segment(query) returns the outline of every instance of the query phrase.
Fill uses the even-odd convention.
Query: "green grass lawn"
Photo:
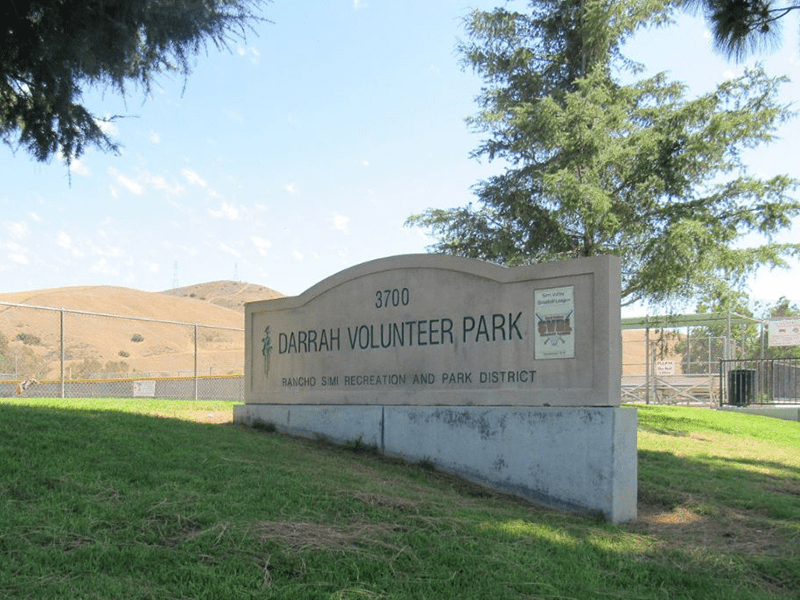
[[[639,407],[640,520],[617,527],[591,518],[559,513],[478,487],[418,465],[407,465],[365,452],[281,436],[256,429],[196,422],[197,415],[232,411],[233,403],[132,400],[38,400],[0,399],[0,599],[188,599],[267,598],[394,599],[611,598],[718,599],[800,598],[800,424],[759,417],[676,407]]]

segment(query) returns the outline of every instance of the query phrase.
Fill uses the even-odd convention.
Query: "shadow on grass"
[[[755,459],[722,457],[715,457],[714,460],[729,463],[732,465],[746,465],[758,468],[764,470],[781,471],[785,473],[777,476],[768,476],[771,480],[776,477],[781,478],[783,474],[793,476],[800,481],[800,467],[776,461]]]
[[[741,459],[714,456],[684,457],[664,451],[639,450],[639,502],[671,509],[690,503],[749,512],[762,518],[776,520],[774,525],[797,537],[800,520],[800,496],[796,492],[800,470],[791,465],[769,460]]]
[[[674,437],[688,437],[711,432],[757,439],[770,443],[781,443],[800,450],[800,423],[773,419],[767,417],[688,407],[639,406],[639,430]]]
[[[738,459],[711,456],[687,457],[664,451],[639,450],[639,520],[627,527],[632,531],[645,533],[656,537],[666,547],[683,549],[691,554],[711,550],[727,554],[733,553],[745,556],[778,596],[800,588],[800,501],[798,471],[794,466],[770,460]]]

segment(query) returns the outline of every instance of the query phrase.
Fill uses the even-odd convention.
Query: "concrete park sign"
[[[245,405],[233,409],[236,423],[270,423],[280,432],[344,442],[358,439],[388,454],[414,461],[425,460],[468,479],[542,503],[567,510],[601,512],[614,523],[636,518],[637,474],[636,409],[621,408],[620,266],[617,257],[598,257],[510,269],[472,259],[435,255],[408,255],[377,260],[353,267],[322,281],[298,296],[246,304]]]
[[[318,284],[299,296],[253,303],[247,305],[247,403],[447,405],[492,406],[608,406],[620,404],[619,373],[620,338],[619,313],[608,308],[618,303],[619,279],[609,258],[510,269],[479,261],[446,256],[414,255],[379,260],[349,269]]]

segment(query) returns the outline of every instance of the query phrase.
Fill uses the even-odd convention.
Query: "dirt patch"
[[[149,412],[149,416],[169,418],[173,418],[200,423],[221,424],[229,424],[233,422],[233,416],[232,411],[224,411],[180,411],[179,413],[159,412]]]
[[[785,481],[778,484],[766,486],[766,490],[774,493],[791,495],[796,496],[800,496],[800,481]]]
[[[777,530],[745,512],[720,507],[713,515],[703,514],[699,511],[688,507],[678,507],[670,510],[660,506],[640,504],[638,508],[639,515],[637,521],[629,525],[630,530],[658,538],[661,545],[679,548],[707,548],[722,552],[740,552],[754,554],[762,554],[780,550],[783,541],[779,536]]]
[[[203,423],[224,424],[233,422],[233,410],[227,411],[217,411],[213,412],[201,411],[190,411],[187,416],[193,421]]]

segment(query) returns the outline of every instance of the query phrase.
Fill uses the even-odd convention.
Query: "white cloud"
[[[71,249],[71,238],[66,232],[60,231],[57,236],[56,241],[57,245],[65,249]]]
[[[284,184],[283,189],[287,192],[292,195],[297,195],[299,192],[297,185],[294,183],[286,183],[288,184]]]
[[[347,232],[350,219],[351,218],[338,214],[333,217],[333,224],[334,228],[340,231]]]
[[[15,262],[21,265],[26,265],[30,263],[26,255],[21,253],[13,253],[8,255],[8,259],[12,262]]]
[[[83,251],[75,246],[71,238],[67,233],[63,231],[59,231],[56,237],[56,244],[60,247],[64,249],[69,251],[73,257],[79,258],[85,255]]]
[[[91,171],[81,160],[77,159],[73,159],[70,165],[70,170],[71,172],[81,176],[87,177],[91,175]]]
[[[261,56],[260,52],[257,48],[249,47],[237,46],[237,54],[240,56],[245,57],[245,55],[252,64],[258,64]]]
[[[222,242],[219,242],[218,247],[222,252],[229,254],[237,258],[243,258],[240,252],[234,248]]]
[[[4,225],[10,237],[14,239],[22,239],[26,237],[30,232],[28,225],[24,222],[5,222]]]
[[[91,272],[100,274],[105,275],[109,275],[114,276],[119,275],[119,267],[113,266],[108,263],[105,258],[102,258],[90,267]]]
[[[293,258],[298,261],[302,261],[304,259],[304,255],[300,252],[297,250],[293,250],[292,253]]]
[[[108,172],[114,179],[114,180],[118,185],[123,187],[133,194],[136,195],[141,195],[145,192],[143,186],[129,177],[119,172],[113,167],[109,167]],[[112,193],[117,198],[116,189],[112,188]]]
[[[0,246],[0,247],[4,247],[10,252],[7,256],[8,261],[17,263],[21,265],[25,265],[29,264],[28,253],[28,249],[14,242],[9,242]]]
[[[364,0],[353,0],[353,8],[357,10],[360,9],[369,7],[369,4]]]
[[[253,244],[257,250],[262,256],[266,256],[268,252],[272,245],[270,241],[260,237],[255,236],[251,236],[251,240]]]
[[[159,144],[161,139],[160,136],[157,132],[153,131],[152,130],[149,136],[149,140],[154,144]]]
[[[86,241],[83,245],[87,246],[92,255],[100,257],[104,260],[107,258],[123,258],[125,254],[124,250],[122,248],[108,245],[99,245],[91,241]],[[97,234],[103,236],[103,232],[99,230]]]
[[[196,185],[200,187],[205,188],[208,186],[207,182],[195,171],[189,168],[185,168],[180,171],[185,180],[191,185]]]
[[[102,254],[109,257],[116,258],[122,258],[125,254],[124,250],[120,247],[112,246],[107,246],[105,250],[101,250]]]
[[[29,216],[32,220],[36,222],[40,222],[42,221],[42,217],[38,215],[38,214],[34,212],[29,212]]]
[[[105,120],[96,119],[95,122],[102,132],[111,137],[116,137],[119,133],[119,129],[115,123],[111,120],[111,116],[107,115]]]
[[[185,189],[181,184],[176,182],[172,183],[168,182],[163,176],[156,175],[146,172],[143,175],[144,182],[157,190],[163,192],[169,196],[180,196],[185,193]]]
[[[239,210],[234,206],[226,202],[222,202],[219,209],[215,211],[208,207],[208,212],[212,217],[217,218],[225,218],[231,220],[237,220],[239,217]]]

